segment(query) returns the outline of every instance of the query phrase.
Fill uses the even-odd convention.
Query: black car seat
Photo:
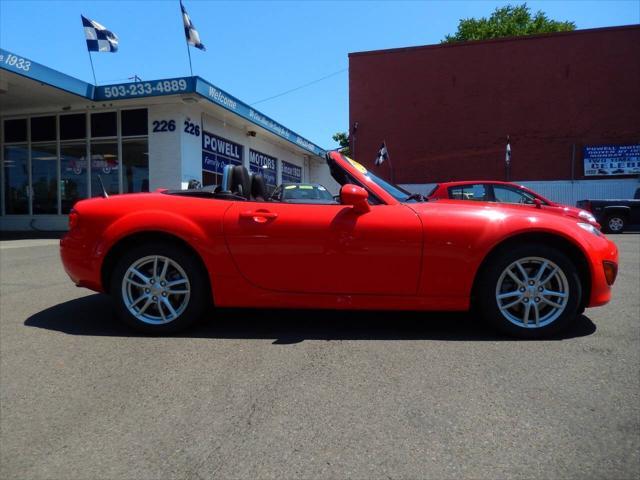
[[[267,196],[266,191],[266,187],[263,175],[259,174],[251,174],[251,196],[252,200],[259,201],[266,201]]]
[[[236,165],[238,166],[233,166],[233,170],[231,172],[231,185],[230,189],[233,194],[238,195],[245,198],[245,199],[250,200],[251,196],[251,179],[250,175],[248,171],[245,167],[241,165]]]
[[[244,169],[248,178],[248,173],[242,166],[224,165],[221,184],[214,189],[214,198],[228,200],[248,200],[250,195],[250,179],[243,183],[243,172],[236,172],[236,169]],[[244,192],[248,192],[249,193],[245,196]]]

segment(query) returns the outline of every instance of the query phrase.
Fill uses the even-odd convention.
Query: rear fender
[[[102,271],[104,261],[111,249],[121,241],[134,235],[148,232],[161,234],[174,237],[182,241],[191,247],[199,257],[209,277],[210,284],[214,289],[214,280],[211,272],[207,265],[215,264],[215,258],[222,256],[226,253],[221,229],[215,228],[216,232],[205,232],[201,226],[179,214],[165,211],[152,211],[146,210],[142,212],[134,212],[122,217],[110,225],[103,233],[95,248],[93,255],[97,262],[97,271]],[[108,285],[103,285],[104,289],[108,290]]]

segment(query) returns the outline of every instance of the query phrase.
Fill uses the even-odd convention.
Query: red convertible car
[[[444,198],[462,200],[485,201],[514,204],[531,207],[541,208],[550,211],[578,219],[594,225],[598,228],[601,228],[593,214],[586,210],[554,202],[526,187],[509,182],[493,181],[459,181],[437,184],[427,196],[429,200]]]
[[[590,223],[536,209],[526,209],[506,204],[444,200],[429,202],[379,178],[354,161],[332,151],[326,157],[332,177],[341,185],[339,203],[328,199],[326,204],[267,201],[261,175],[250,176],[243,166],[228,166],[218,188],[133,194],[78,201],[69,217],[70,231],[61,241],[61,259],[70,278],[79,286],[112,295],[119,316],[130,325],[149,334],[173,333],[197,321],[209,305],[224,307],[463,311],[473,308],[498,329],[517,337],[536,338],[554,334],[566,327],[586,308],[608,303],[617,271],[617,247]]]

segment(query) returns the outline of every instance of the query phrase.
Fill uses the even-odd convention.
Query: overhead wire
[[[307,87],[342,73],[348,70],[348,67],[329,74],[325,76],[299,86],[269,97],[256,101],[249,105],[256,105],[288,94]]]

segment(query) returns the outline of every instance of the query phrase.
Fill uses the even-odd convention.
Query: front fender
[[[492,206],[441,203],[419,206],[425,229],[424,273],[419,292],[426,297],[459,299],[460,303],[468,307],[471,293],[477,273],[483,262],[496,248],[508,241],[529,235],[551,235],[571,245],[585,258],[590,270],[591,282],[599,287],[599,299],[595,299],[593,288],[589,304],[602,303],[608,289],[601,287],[602,260],[613,258],[617,261],[616,249],[604,236],[600,237],[581,229],[576,222],[554,213],[530,212],[523,216],[519,210],[496,208]]]

